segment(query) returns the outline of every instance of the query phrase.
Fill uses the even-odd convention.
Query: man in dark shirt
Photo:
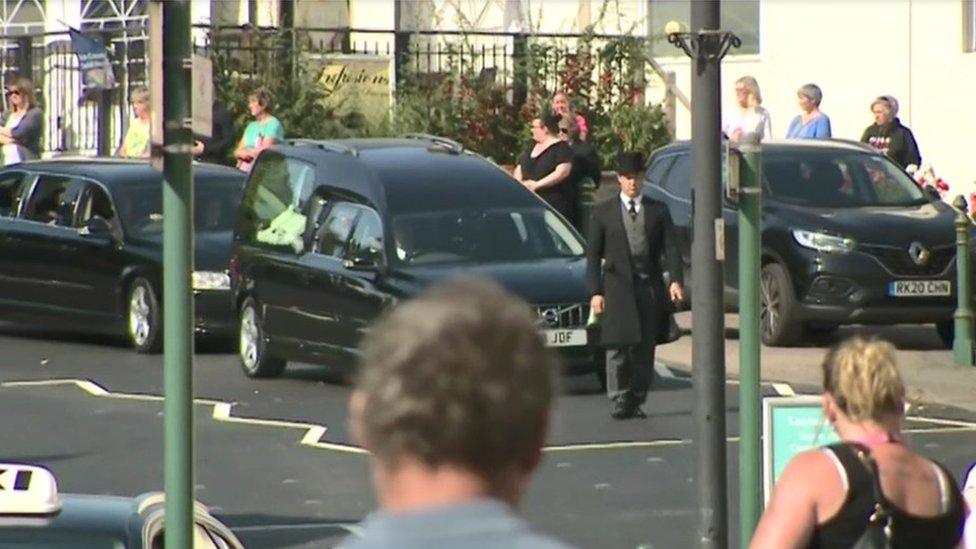
[[[373,478],[380,509],[362,523],[362,538],[346,540],[343,546],[353,549],[396,547],[406,549],[435,547],[564,549],[568,546],[533,531],[515,510],[541,457],[555,391],[555,365],[537,332],[529,305],[487,281],[460,281],[447,284],[400,305],[369,330],[362,347],[360,378],[350,399],[350,425],[353,438],[372,454]]]
[[[193,156],[200,161],[227,165],[230,151],[236,140],[233,117],[230,111],[215,99],[212,109],[212,137],[196,139],[193,151]]]

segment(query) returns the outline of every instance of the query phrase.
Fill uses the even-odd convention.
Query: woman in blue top
[[[235,152],[235,157],[238,161],[237,168],[249,172],[254,160],[262,150],[284,140],[284,129],[279,120],[271,114],[272,97],[270,92],[264,87],[260,87],[252,92],[248,97],[248,106],[250,114],[256,118],[246,126],[243,136]]]
[[[812,83],[801,86],[797,91],[798,101],[802,113],[794,118],[789,125],[786,136],[788,138],[811,139],[831,139],[831,129],[829,117],[819,109],[820,104],[823,96],[822,91],[817,85]]]

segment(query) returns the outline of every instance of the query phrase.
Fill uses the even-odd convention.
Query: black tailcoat
[[[598,203],[593,208],[587,247],[587,277],[591,295],[604,295],[605,309],[601,323],[601,344],[610,347],[636,345],[645,337],[658,338],[659,334],[641,334],[634,288],[633,264],[623,221],[623,205],[617,193],[612,199]],[[671,301],[664,285],[663,272],[667,271],[672,282],[683,283],[682,260],[676,244],[673,223],[669,210],[662,204],[642,195],[641,199],[647,236],[650,278],[651,286],[662,316],[656,325],[663,329],[668,329],[667,315],[672,313]]]

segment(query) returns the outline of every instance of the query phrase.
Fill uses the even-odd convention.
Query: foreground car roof
[[[69,175],[92,177],[107,185],[111,185],[131,183],[134,177],[144,180],[161,180],[162,176],[160,172],[151,167],[147,160],[139,160],[108,158],[74,157],[63,157],[47,160],[36,160],[10,166],[39,171],[49,171]],[[215,164],[195,162],[192,167],[196,178],[205,177],[238,178],[243,182],[244,174],[238,170],[225,166]]]

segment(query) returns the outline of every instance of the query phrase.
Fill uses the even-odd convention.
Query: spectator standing
[[[587,242],[587,276],[593,314],[601,317],[601,344],[608,348],[606,356],[607,392],[611,402],[611,415],[614,419],[641,418],[645,417],[640,407],[644,402],[652,380],[655,349],[657,342],[665,339],[670,326],[668,316],[673,310],[673,305],[683,300],[682,276],[682,259],[677,248],[672,220],[667,207],[642,194],[644,162],[641,153],[632,152],[619,155],[616,165],[620,196],[595,204],[591,217]],[[665,287],[662,259],[671,282]]]
[[[825,448],[803,452],[790,461],[776,485],[750,546],[754,549],[792,547],[845,548],[854,546],[865,532],[875,508],[874,478],[880,481],[882,503],[891,514],[891,548],[955,549],[961,538],[965,511],[958,486],[945,468],[912,451],[901,433],[904,411],[905,388],[896,364],[894,347],[885,342],[853,337],[828,352],[822,364],[824,414],[843,441]],[[871,462],[876,463],[877,477],[869,467]]]
[[[133,115],[130,119],[126,133],[116,155],[125,158],[149,158],[151,151],[150,139],[151,129],[151,117],[150,94],[148,88],[139,85],[130,92],[130,101],[133,111]]]
[[[556,364],[539,337],[529,305],[488,282],[461,281],[447,283],[395,308],[369,331],[363,343],[360,374],[350,401],[350,429],[354,438],[372,454],[373,480],[380,509],[362,522],[362,537],[345,540],[346,549],[397,548],[412,549],[440,547],[560,549],[568,546],[533,531],[515,512],[534,470],[542,459],[542,446],[546,437],[555,390]]]
[[[588,124],[583,115],[574,111],[567,93],[561,91],[554,94],[551,100],[551,109],[554,114],[563,115],[570,115],[574,117],[579,128],[579,141],[586,142],[588,138],[589,132]]]
[[[575,225],[576,219],[576,195],[575,190],[569,179],[572,167],[573,154],[568,144],[559,138],[559,127],[560,115],[551,114],[532,120],[530,129],[533,142],[522,155],[512,175],[527,188],[536,193],[568,220]]]
[[[762,96],[758,83],[753,76],[744,76],[735,81],[736,107],[727,113],[723,127],[724,134],[731,140],[737,142],[746,134],[755,133],[759,141],[772,137],[770,114],[762,105]]]
[[[559,123],[559,137],[568,144],[572,153],[572,163],[569,181],[575,192],[574,202],[575,206],[575,219],[574,223],[579,230],[582,219],[582,206],[581,201],[584,189],[588,186],[595,191],[601,180],[601,169],[599,156],[595,147],[591,144],[580,140],[579,127],[574,117],[570,114],[564,114]]]
[[[201,161],[222,164],[227,163],[229,154],[236,137],[233,118],[231,113],[219,100],[215,99],[212,106],[212,128],[211,137],[196,140],[194,145],[193,152],[194,157]]]
[[[38,107],[32,83],[28,78],[20,77],[7,86],[4,93],[8,107],[0,119],[0,145],[2,145],[2,161],[0,165],[16,163],[40,157],[40,145],[43,120],[42,110]]]
[[[873,148],[885,154],[904,169],[910,165],[921,166],[921,158],[915,138],[911,130],[902,124],[897,116],[899,108],[897,100],[888,94],[876,98],[871,105],[871,110],[874,116],[874,123],[866,128],[861,138],[861,142],[866,143]]]
[[[248,96],[248,105],[249,113],[256,119],[247,125],[235,153],[238,168],[249,173],[254,160],[262,150],[284,140],[284,128],[278,119],[271,114],[273,101],[271,93],[265,87],[259,87]]]
[[[810,83],[800,87],[797,92],[798,104],[802,112],[791,121],[786,136],[787,138],[808,139],[829,139],[832,135],[829,117],[820,110],[820,106],[823,96],[822,90],[816,84]]]

